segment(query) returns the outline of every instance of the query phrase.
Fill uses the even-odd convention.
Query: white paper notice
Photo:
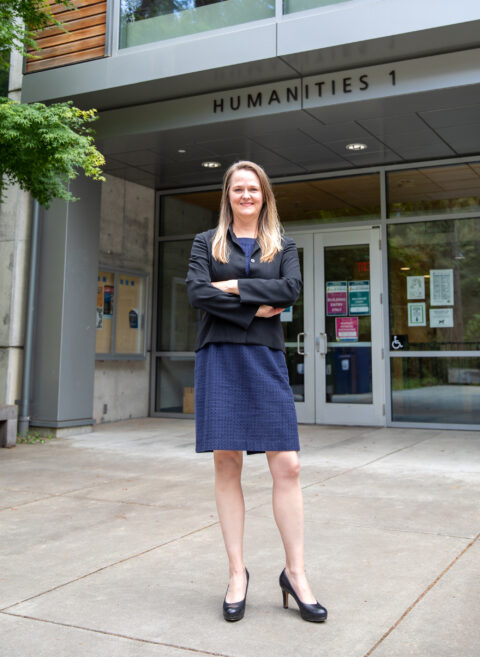
[[[430,304],[433,306],[453,306],[454,302],[453,269],[443,269],[441,270],[430,270]]]
[[[416,299],[425,299],[425,281],[424,276],[407,276],[407,299],[411,300]]]
[[[434,328],[453,327],[454,323],[453,308],[443,308],[441,309],[430,309],[429,313],[430,317],[430,327]]]
[[[408,326],[426,326],[426,316],[425,303],[408,303]]]

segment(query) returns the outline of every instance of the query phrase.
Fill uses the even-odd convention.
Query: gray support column
[[[73,203],[54,201],[49,210],[42,209],[40,220],[38,283],[35,329],[31,402],[31,426],[58,429],[92,424],[95,357],[95,324],[100,212],[101,185],[79,176],[71,185],[71,192],[81,199]]]

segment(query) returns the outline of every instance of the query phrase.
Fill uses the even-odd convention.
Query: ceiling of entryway
[[[270,176],[275,177],[341,170],[353,170],[364,167],[441,159],[480,154],[480,86],[474,85],[393,98],[383,99],[253,118],[146,134],[117,137],[99,143],[107,159],[106,173],[150,187],[160,189],[182,188],[220,183],[226,168],[237,159],[251,159],[264,166]],[[346,151],[346,144],[360,141],[368,146],[365,151],[357,153]],[[219,169],[204,169],[201,163],[206,160],[214,160],[222,163]]]

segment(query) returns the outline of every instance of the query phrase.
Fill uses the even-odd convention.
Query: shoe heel
[[[282,589],[283,601],[283,608],[286,609],[288,608],[288,592]]]

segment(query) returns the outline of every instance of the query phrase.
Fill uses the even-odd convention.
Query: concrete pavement
[[[148,419],[98,426],[94,432],[0,451],[0,657],[187,657],[192,654],[241,657],[479,657],[480,646],[480,432],[352,427],[301,427],[302,484],[305,498],[307,571],[315,593],[330,613],[327,623],[318,625],[302,621],[294,602],[284,611],[277,578],[284,564],[283,550],[271,512],[271,482],[264,455],[245,457],[244,482],[247,513],[245,545],[246,561],[251,577],[245,619],[231,625],[222,620],[221,605],[227,581],[227,564],[214,504],[212,456],[194,454],[194,428],[192,420]]]

